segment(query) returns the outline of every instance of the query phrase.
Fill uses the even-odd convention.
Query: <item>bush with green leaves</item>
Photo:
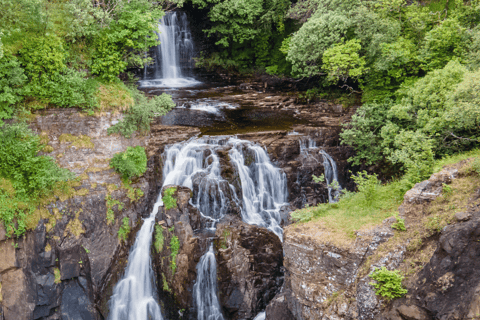
[[[130,226],[129,221],[130,221],[128,217],[124,217],[122,220],[122,223],[118,231],[118,237],[120,241],[124,241],[124,243],[127,239],[131,229]]]
[[[7,124],[0,127],[0,165],[0,219],[5,227],[8,235],[15,233],[18,237],[26,231],[26,219],[36,209],[34,205],[38,198],[50,193],[57,184],[74,178],[74,174],[68,170],[58,167],[53,158],[46,156],[39,156],[38,153],[43,147],[38,136],[31,131],[26,124],[21,123]]]
[[[53,159],[48,156],[37,156],[38,152],[43,148],[39,136],[33,133],[26,124],[19,123],[13,124],[5,124],[0,130],[0,160],[0,176],[11,180],[14,187],[17,193],[28,195],[39,195],[51,189],[55,183],[73,178],[73,173],[66,169],[59,168]]]
[[[9,53],[5,53],[0,59],[0,127],[2,124],[2,119],[11,119],[15,111],[14,106],[18,103],[23,100],[23,86],[26,81],[26,76],[24,75],[24,71],[16,57]]]
[[[404,278],[398,270],[391,271],[384,267],[379,268],[381,269],[376,269],[368,276],[377,282],[371,282],[370,284],[374,286],[376,290],[376,294],[381,296],[389,300],[401,297],[405,295],[408,291],[402,285],[402,281]]]
[[[144,147],[140,146],[134,147],[127,147],[126,151],[115,154],[113,158],[110,161],[110,166],[116,170],[121,175],[123,179],[130,179],[134,177],[138,177],[142,175],[146,172],[147,168],[147,158]]]
[[[109,134],[119,133],[128,138],[136,131],[139,131],[143,133],[150,130],[150,124],[155,117],[162,116],[169,112],[175,105],[170,95],[164,93],[158,96],[155,96],[151,98],[146,97],[142,92],[135,88],[132,88],[131,91],[135,104],[127,111],[122,120],[107,130]]]
[[[353,179],[359,192],[364,195],[365,200],[367,205],[371,205],[376,195],[376,190],[379,185],[379,181],[376,174],[369,175],[366,171],[362,171],[357,173],[356,175],[352,175],[352,179]]]

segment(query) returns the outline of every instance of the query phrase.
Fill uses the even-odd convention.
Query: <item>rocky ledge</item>
[[[318,222],[290,225],[285,229],[284,246],[285,283],[282,289],[269,304],[266,309],[266,320],[306,319],[344,320],[371,319],[393,320],[476,319],[480,316],[480,281],[478,265],[480,226],[480,177],[469,168],[470,161],[463,162],[447,167],[427,180],[414,186],[405,196],[403,204],[399,208],[400,217],[405,219],[406,231],[396,231],[390,227],[396,218],[386,219],[382,224],[357,233],[354,239],[334,237]],[[391,301],[376,295],[369,275],[375,269],[383,266],[390,270],[399,269],[406,277],[403,284],[409,292],[405,297]],[[448,191],[442,190],[448,184]]]

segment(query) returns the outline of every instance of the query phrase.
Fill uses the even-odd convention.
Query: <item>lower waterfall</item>
[[[200,261],[197,266],[197,277],[193,292],[194,292],[194,299],[197,310],[197,320],[223,320],[223,317],[217,295],[217,284],[216,261],[212,243],[210,245],[209,250],[202,256]]]
[[[160,308],[156,300],[150,252],[152,237],[156,215],[158,211],[160,196],[150,216],[146,219],[137,235],[134,245],[129,255],[127,269],[126,267],[124,278],[115,286],[113,294],[110,300],[110,309],[109,320],[163,320]]]

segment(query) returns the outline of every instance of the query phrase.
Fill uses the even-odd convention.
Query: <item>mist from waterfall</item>
[[[140,81],[140,87],[184,87],[193,86],[199,84],[200,82],[191,77],[191,71],[194,66],[194,58],[195,50],[187,17],[184,12],[175,12],[167,12],[158,24],[158,34],[160,43],[155,49],[154,79],[147,79],[147,66],[145,66],[144,73],[144,79]]]
[[[156,300],[153,271],[151,265],[151,260],[150,251],[155,219],[160,203],[160,196],[149,217],[145,219],[141,228],[137,235],[134,245],[129,255],[127,269],[126,267],[124,278],[115,286],[113,294],[109,301],[110,309],[109,320],[163,320],[160,308]]]

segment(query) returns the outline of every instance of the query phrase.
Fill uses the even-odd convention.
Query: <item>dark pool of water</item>
[[[308,123],[308,121],[300,119],[294,116],[294,111],[287,111],[275,110],[268,108],[260,108],[255,106],[250,103],[231,97],[245,92],[234,86],[213,87],[206,84],[203,88],[159,89],[151,89],[145,88],[144,91],[150,95],[158,95],[162,93],[169,93],[177,104],[177,107],[161,118],[161,123],[165,125],[173,125],[192,126],[199,127],[202,135],[231,135],[252,132],[282,130],[290,130],[296,125]],[[228,97],[227,101],[222,100],[226,97]]]

